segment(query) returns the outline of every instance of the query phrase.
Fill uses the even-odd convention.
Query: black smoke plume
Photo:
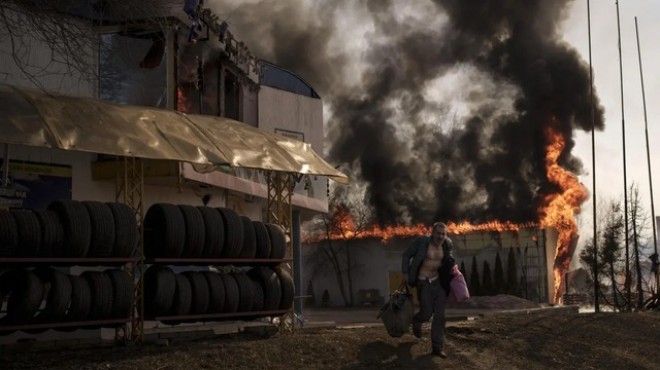
[[[327,132],[330,140],[329,161],[339,164],[358,181],[366,182],[365,202],[373,207],[378,223],[385,224],[446,220],[480,222],[496,219],[518,222],[537,220],[538,208],[544,196],[559,191],[547,178],[544,163],[546,143],[544,128],[553,121],[566,140],[566,148],[559,161],[563,167],[577,174],[581,172],[581,161],[572,155],[574,129],[592,130],[589,67],[573,48],[561,40],[558,28],[572,0],[438,0],[414,3],[418,10],[407,2],[372,0],[359,5],[346,1],[321,2],[264,0],[235,6],[226,15],[238,38],[244,39],[255,53],[296,72],[314,85],[332,111]],[[342,21],[348,12],[358,13],[373,24],[360,57],[364,64],[358,75],[350,76],[352,51],[342,50],[340,40],[353,36],[350,24]],[[427,86],[457,72],[471,77],[454,82],[453,91],[464,91],[463,104],[468,113],[453,116],[454,102],[433,100],[426,91]],[[603,129],[603,109],[596,97],[594,126]]]

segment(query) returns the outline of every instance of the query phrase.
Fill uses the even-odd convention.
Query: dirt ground
[[[277,333],[269,338],[246,333],[220,336],[209,339],[171,341],[168,345],[150,343],[141,345],[69,349],[37,349],[20,345],[0,347],[0,369],[270,369],[442,369],[451,368],[474,369],[656,369],[660,368],[658,349],[660,345],[660,312],[580,314],[533,309],[531,313],[520,312],[485,317],[472,321],[455,321],[447,328],[446,343],[447,360],[430,356],[429,326],[425,327],[424,339],[416,339],[410,333],[401,338],[390,338],[382,326],[350,328],[310,328],[298,330],[293,334]]]

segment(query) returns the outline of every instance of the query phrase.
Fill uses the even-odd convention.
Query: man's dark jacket
[[[423,261],[426,257],[431,240],[431,236],[423,236],[415,239],[411,245],[404,251],[402,261],[402,272],[408,275],[408,284],[412,286],[416,286],[419,272]],[[450,290],[450,283],[453,276],[453,269],[455,262],[452,251],[453,245],[449,238],[447,238],[442,242],[443,254],[442,264],[438,269],[438,274],[440,283],[448,296]]]

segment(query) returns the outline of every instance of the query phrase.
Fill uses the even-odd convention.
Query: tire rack
[[[0,258],[0,270],[5,266],[13,266],[22,265],[27,267],[42,266],[96,266],[113,267],[130,264],[134,264],[138,258],[128,257],[88,258],[68,258],[70,257],[56,258],[8,257],[10,258]],[[81,326],[98,325],[127,324],[128,319],[106,319],[102,320],[92,320],[64,322],[43,323],[35,324],[22,324],[16,325],[0,326],[0,331],[9,331],[39,329],[49,329]]]
[[[130,319],[85,321],[84,324],[93,325],[126,323],[115,330],[115,339],[121,341],[144,341],[144,283],[142,277],[145,262],[143,242],[144,232],[143,226],[144,210],[143,196],[144,186],[143,161],[134,157],[117,157],[116,191],[115,196],[116,201],[128,205],[134,213],[139,226],[140,234],[138,246],[133,258],[0,258],[0,265],[39,265],[120,266],[135,280],[133,306]],[[297,174],[270,171],[266,176],[268,188],[267,221],[283,226],[289,256],[293,255],[292,234],[292,209],[291,200]],[[207,315],[193,315],[178,318],[188,319],[244,317],[253,316],[284,316],[280,321],[280,328],[292,332],[295,326],[293,307],[289,309],[248,313],[238,313]],[[192,260],[180,259],[173,260],[165,259],[156,259],[152,262],[168,263],[211,264],[254,263],[292,263],[291,257],[280,260],[260,259],[196,259]],[[33,324],[4,327],[11,330],[79,326],[84,322],[70,322],[68,323]],[[155,319],[171,319],[169,316]],[[135,273],[139,273],[139,277],[135,279]],[[293,268],[290,272],[293,278]]]
[[[116,200],[129,206],[134,212],[140,231],[140,235],[137,253],[138,259],[126,264],[125,269],[132,278],[137,270],[139,277],[136,281],[131,320],[129,325],[116,329],[115,338],[140,342],[144,340],[144,282],[142,277],[145,269],[144,248],[144,204],[143,200],[144,188],[144,173],[142,159],[133,157],[117,157]],[[289,256],[293,256],[292,230],[292,205],[291,201],[296,181],[301,179],[299,174],[271,171],[266,173],[267,187],[267,222],[278,224],[283,227]],[[280,322],[280,327],[289,332],[293,332],[295,325],[295,315],[292,307],[287,310],[260,312],[256,314],[285,315]],[[196,260],[186,262],[209,263],[225,263],[240,262],[237,260]],[[226,318],[247,315],[223,314],[203,316],[209,318]],[[273,262],[273,260],[239,260],[243,262]],[[157,259],[153,262],[176,262],[173,260]],[[202,318],[200,314],[184,318],[197,319]],[[291,263],[293,259],[289,258],[280,262]],[[176,259],[180,263],[187,260]],[[293,279],[293,267],[290,272]],[[170,319],[169,317],[155,319]]]
[[[278,224],[283,227],[286,240],[286,245],[289,256],[293,256],[292,219],[292,203],[291,201],[295,185],[303,175],[297,174],[273,171],[266,173],[267,187],[267,205],[268,209],[267,216],[267,222]],[[284,315],[280,322],[280,328],[288,332],[293,332],[295,327],[295,321],[294,304]],[[294,270],[292,267],[290,272],[295,284]]]

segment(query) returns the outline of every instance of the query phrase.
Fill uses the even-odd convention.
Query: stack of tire
[[[46,209],[16,209],[0,211],[0,257],[80,258],[91,257],[99,258],[108,257],[130,257],[134,255],[139,239],[139,232],[136,219],[132,210],[126,205],[119,203],[105,203],[90,201],[59,200],[51,202]]]
[[[96,328],[104,326],[83,324],[79,322],[97,321],[121,319],[128,320],[133,306],[134,282],[127,272],[119,269],[110,269],[103,271],[85,271],[79,276],[69,275],[49,267],[40,267],[33,270],[25,269],[16,269],[5,271],[0,277],[0,302],[7,301],[6,314],[0,318],[0,327],[41,324],[44,328],[23,330],[32,333],[38,333],[47,330],[48,323],[72,323],[67,326],[57,325],[56,330],[73,330],[77,328]],[[1,332],[3,335],[11,332]]]
[[[259,316],[260,313],[290,309],[294,296],[293,280],[289,272],[281,266],[274,267],[258,266],[245,271],[227,273],[210,271],[189,271],[174,273],[168,266],[153,265],[145,271],[144,281],[145,319],[195,315],[200,315],[200,319],[191,321],[206,321],[202,315],[245,313],[244,318]],[[169,324],[178,324],[181,320],[164,321]],[[231,315],[231,319],[240,318],[244,315]]]
[[[286,252],[286,243],[284,233],[278,225],[251,220],[248,216],[240,216],[234,211],[228,208],[214,208],[202,206],[178,205],[159,203],[151,206],[146,213],[144,221],[145,234],[144,238],[146,258],[222,259],[284,259]]]
[[[159,317],[245,313],[252,317],[262,312],[290,309],[293,302],[293,281],[289,272],[280,265],[287,252],[285,234],[279,225],[252,220],[246,216],[240,216],[230,208],[214,208],[202,206],[177,205],[160,203],[150,207],[144,219],[145,258],[149,259],[166,258],[171,264],[222,265],[237,266],[234,273],[221,273],[210,271],[187,271],[177,274],[165,265],[154,264],[146,270],[144,277],[145,313],[148,319]],[[181,259],[182,263],[177,263],[176,259]],[[238,315],[230,315],[233,319]]]

